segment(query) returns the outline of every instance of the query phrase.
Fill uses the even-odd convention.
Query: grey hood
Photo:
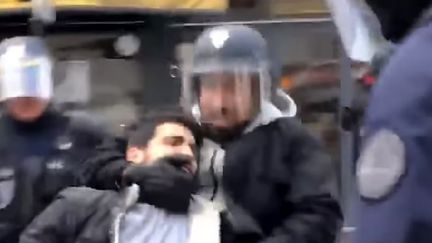
[[[221,211],[226,208],[224,196],[224,191],[221,185],[224,163],[225,151],[220,145],[206,138],[200,152],[201,157],[200,168],[200,178],[203,188],[200,192],[200,195],[212,201],[216,209]],[[267,102],[263,104],[263,109],[244,131],[245,134],[252,131],[258,127],[268,124],[280,118],[287,117],[294,117],[297,112],[297,106],[291,97],[281,90],[277,90],[274,95],[272,102]],[[199,112],[199,109],[196,105],[195,109]],[[194,118],[198,118],[199,115]]]
[[[260,126],[266,125],[280,118],[287,117],[294,117],[297,113],[297,107],[293,99],[287,94],[283,90],[277,89],[273,98],[272,97],[272,102],[266,102],[263,106],[262,110],[250,125],[245,129],[244,133],[247,133],[251,131]]]

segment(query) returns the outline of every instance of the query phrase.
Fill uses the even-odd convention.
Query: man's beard
[[[203,135],[208,138],[217,143],[222,144],[228,143],[233,141],[239,138],[243,133],[245,129],[250,123],[249,121],[246,121],[239,124],[229,128],[219,128],[215,127],[210,124],[203,124],[202,127],[203,131]]]

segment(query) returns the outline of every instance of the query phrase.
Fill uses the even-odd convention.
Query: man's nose
[[[179,149],[178,152],[179,153],[183,155],[194,157],[194,154],[192,150],[191,146],[187,145],[189,144],[185,144],[181,146],[177,149]]]
[[[213,94],[213,98],[211,102],[212,105],[214,109],[218,109],[219,110],[225,107],[226,107],[226,103],[228,102],[226,95],[222,87],[219,87],[215,89]]]

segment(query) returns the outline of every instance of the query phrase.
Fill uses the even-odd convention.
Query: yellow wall
[[[166,10],[173,10],[177,9],[190,10],[225,10],[228,6],[228,0],[156,0],[158,1],[152,0],[54,0],[56,6],[63,7],[83,7],[87,6],[90,7],[121,7],[144,8]],[[11,9],[27,8],[31,5],[28,3],[23,3],[16,0],[0,0],[0,9],[6,10]]]
[[[311,15],[324,15],[329,13],[326,4],[325,0],[269,0],[270,7],[270,11],[273,16],[281,16],[302,15],[306,16]]]

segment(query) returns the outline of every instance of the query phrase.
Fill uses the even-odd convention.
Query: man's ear
[[[139,164],[144,162],[145,156],[144,150],[137,147],[130,147],[127,149],[126,156],[126,160],[131,162],[134,163]]]

